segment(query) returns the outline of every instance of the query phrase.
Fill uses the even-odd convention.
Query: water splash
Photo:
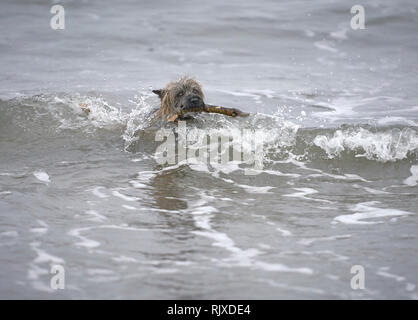
[[[376,160],[382,162],[401,160],[406,158],[410,152],[415,151],[418,147],[418,139],[417,132],[410,128],[405,128],[401,130],[397,128],[386,130],[382,132],[372,132],[361,127],[356,127],[351,129],[341,130],[337,130],[327,135],[318,135],[314,138],[313,143],[325,151],[329,158],[335,158],[345,151],[352,151],[356,153],[354,157],[364,157],[370,160]]]

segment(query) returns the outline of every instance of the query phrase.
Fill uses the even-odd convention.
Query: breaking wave
[[[263,144],[263,159],[267,161],[296,156],[304,160],[317,159],[349,159],[364,158],[371,161],[388,162],[416,159],[418,148],[417,128],[413,126],[397,126],[373,127],[366,125],[346,125],[335,128],[303,128],[287,120],[285,114],[278,113],[273,115],[255,114],[247,118],[229,118],[219,115],[198,115],[195,120],[187,124],[187,135],[192,144],[206,136],[228,137],[230,143],[250,148],[250,135]],[[40,137],[45,136],[49,138],[56,136],[71,135],[76,139],[83,137],[96,137],[118,139],[123,143],[127,152],[133,153],[143,151],[145,145],[156,147],[155,136],[158,128],[149,128],[151,112],[159,102],[155,97],[146,91],[123,103],[110,101],[102,96],[75,94],[43,95],[0,101],[0,139],[30,139],[35,137],[41,142]],[[91,113],[86,114],[81,108],[80,104],[87,105]],[[178,135],[178,128],[172,125],[171,129]]]

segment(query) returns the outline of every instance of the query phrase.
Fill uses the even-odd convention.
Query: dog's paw
[[[88,115],[91,111],[87,103],[79,103],[80,108]]]

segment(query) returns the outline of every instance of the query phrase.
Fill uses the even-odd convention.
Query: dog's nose
[[[191,102],[189,103],[193,106],[197,106],[200,105],[201,101],[201,98],[197,96],[192,96],[189,101]]]

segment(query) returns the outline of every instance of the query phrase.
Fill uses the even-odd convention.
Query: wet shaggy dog
[[[159,96],[161,100],[161,106],[155,113],[152,122],[154,124],[158,122],[171,122],[179,120],[186,120],[191,118],[186,113],[196,112],[218,113],[234,117],[239,116],[248,116],[248,114],[244,113],[237,109],[220,107],[220,106],[209,105],[204,102],[204,94],[201,85],[195,79],[188,77],[182,77],[177,81],[168,83],[164,89],[156,90],[152,91]]]
[[[204,94],[201,85],[195,79],[185,76],[176,81],[168,83],[164,89],[157,90],[153,90],[153,93],[157,94],[161,100],[161,107],[153,112],[151,123],[152,126],[158,124],[162,125],[168,122],[175,122],[179,120],[193,119],[188,113],[216,113],[234,117],[240,116],[245,117],[250,115],[237,109],[206,104],[204,101]],[[79,103],[80,108],[88,115],[91,111],[89,105],[86,103]]]

